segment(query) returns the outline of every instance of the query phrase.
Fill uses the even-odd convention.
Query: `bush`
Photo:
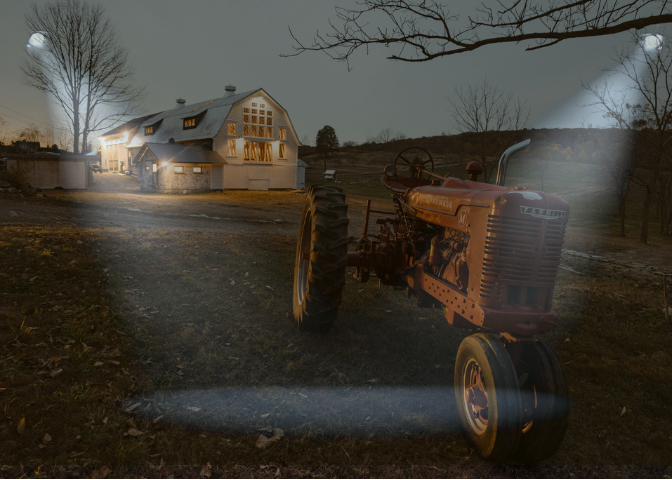
[[[12,167],[8,166],[7,170],[0,171],[0,180],[6,181],[12,186],[18,189],[25,190],[31,190],[30,179],[30,173],[28,168],[20,162],[16,162]]]

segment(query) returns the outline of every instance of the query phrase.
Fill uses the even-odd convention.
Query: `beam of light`
[[[135,406],[130,413],[149,420],[161,417],[157,422],[210,431],[244,434],[258,434],[268,426],[283,429],[285,435],[301,437],[305,435],[330,438],[344,436],[369,438],[374,437],[432,436],[439,437],[463,434],[463,429],[457,410],[454,389],[450,387],[296,387],[237,388],[192,390],[174,390],[129,398],[121,406],[122,410]],[[529,405],[544,405],[545,414],[537,417],[537,421],[547,421],[566,412],[568,399],[545,395],[521,391],[521,401]]]

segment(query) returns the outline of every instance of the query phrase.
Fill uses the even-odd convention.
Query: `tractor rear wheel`
[[[566,432],[570,407],[568,397],[569,392],[563,366],[557,354],[549,345],[542,341],[517,346],[513,344],[510,348],[521,348],[520,352],[512,353],[512,357],[520,359],[515,366],[520,386],[521,398],[523,405],[523,421],[521,438],[518,448],[511,458],[521,463],[537,463],[552,455],[560,445]]]
[[[510,456],[517,448],[521,434],[521,420],[522,414],[521,401],[515,369],[505,347],[499,340],[499,336],[490,334],[475,334],[464,339],[458,350],[455,369],[455,391],[458,412],[468,441],[482,458],[492,461],[500,461]]]
[[[345,284],[345,268],[347,264],[347,245],[349,241],[348,232],[347,204],[341,189],[331,186],[314,186],[309,190],[307,200],[302,213],[295,260],[293,299],[293,313],[299,328],[307,330],[326,330],[334,324],[342,298],[342,291]]]

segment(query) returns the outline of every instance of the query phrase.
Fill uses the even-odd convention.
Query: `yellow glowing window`
[[[249,136],[253,136],[256,137],[257,135],[257,127],[256,125],[252,125],[251,128],[251,135]]]
[[[273,119],[271,118],[267,118],[266,120],[266,124],[269,125],[273,125]]]
[[[279,146],[279,158],[285,158],[285,144],[280,143]]]
[[[250,111],[250,109],[248,108],[244,108],[243,111],[245,113],[249,113]]]
[[[236,154],[236,140],[228,140],[228,144],[229,154],[231,156],[235,156]]]
[[[257,110],[258,109],[252,109],[251,113],[254,115],[258,113]]]
[[[260,110],[259,113],[261,115],[265,115],[265,110]]]
[[[251,160],[251,146],[250,142],[245,142],[244,147],[244,159],[247,160]]]
[[[286,128],[279,128],[279,139],[284,140],[286,139]]]
[[[196,124],[196,119],[194,118],[189,118],[184,120],[184,129],[193,128],[195,128]]]
[[[243,135],[245,136],[249,136],[249,125],[244,125],[243,128]]]
[[[157,171],[157,166],[158,168],[157,164],[152,164],[152,172],[156,173]]]
[[[175,166],[174,169],[174,173],[183,173],[183,167],[181,166]]]
[[[147,126],[149,127],[145,127],[145,135],[153,135],[154,131],[153,130],[153,126]]]
[[[261,117],[260,115],[259,120],[259,124],[264,125],[265,123],[265,117]]]
[[[261,137],[265,137],[265,127],[261,126],[260,125],[258,132],[259,130],[259,136]]]
[[[269,110],[267,110],[267,116],[273,116],[273,112]]]
[[[257,103],[252,102],[254,103],[250,104],[253,106],[251,107],[257,107]]]
[[[273,131],[272,127],[267,127],[266,131],[267,135],[266,134],[267,138],[273,138]]]
[[[271,143],[267,143],[265,144],[266,154],[266,161],[271,162],[272,160],[272,145]]]
[[[250,119],[249,115],[244,115],[244,123],[249,123],[249,117]]]
[[[198,174],[202,173],[202,167],[193,167],[193,172],[194,174]]]
[[[260,104],[259,107],[261,108],[265,108],[265,104]]]
[[[228,134],[231,135],[235,135],[236,133],[236,124],[234,123],[229,123],[228,126]]]
[[[252,115],[251,120],[252,118],[251,123],[255,124],[258,123],[258,117],[256,115]]]
[[[258,156],[258,160],[261,161],[266,161],[266,151],[265,146],[263,143],[255,142],[255,147],[259,153]]]

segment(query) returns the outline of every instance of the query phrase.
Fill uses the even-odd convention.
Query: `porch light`
[[[165,161],[160,164],[163,166],[168,166],[169,164],[169,162]]]

